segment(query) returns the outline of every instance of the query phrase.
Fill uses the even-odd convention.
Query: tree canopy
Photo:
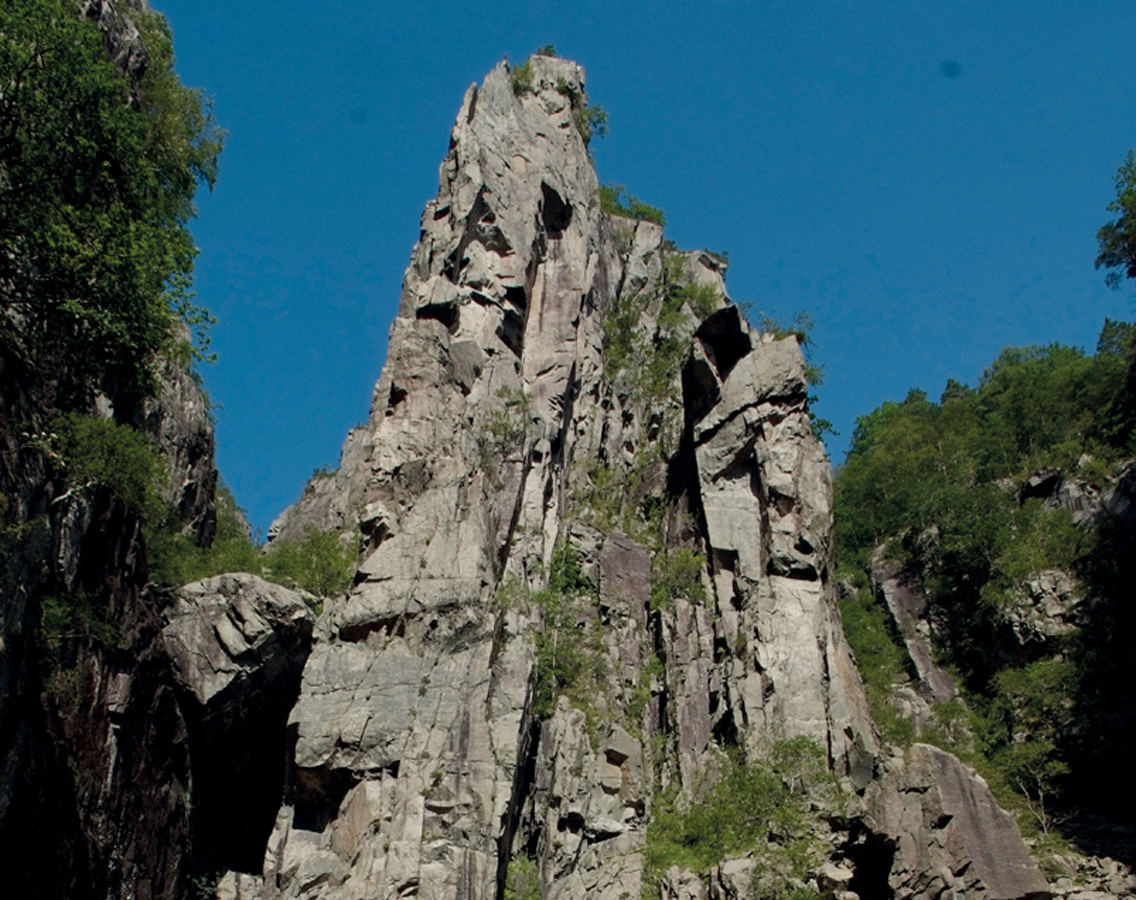
[[[20,366],[53,388],[55,406],[81,409],[99,389],[126,407],[154,390],[154,360],[173,346],[173,323],[180,317],[195,326],[208,318],[187,292],[196,251],[187,228],[198,184],[213,185],[222,136],[201,93],[182,86],[174,72],[170,33],[162,17],[148,11],[132,11],[145,43],[148,61],[142,73],[120,74],[105,54],[103,36],[95,24],[81,17],[70,0],[0,0],[0,349],[8,365]]]

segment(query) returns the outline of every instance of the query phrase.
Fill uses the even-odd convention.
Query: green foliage
[[[573,103],[573,121],[584,142],[587,147],[594,137],[605,137],[608,132],[608,113],[598,104],[588,105],[581,103]]]
[[[1136,154],[1130,150],[1115,177],[1116,196],[1106,207],[1109,212],[1119,213],[1118,217],[1100,228],[1097,235],[1099,252],[1096,261],[1096,267],[1110,269],[1105,280],[1111,287],[1118,288],[1123,277],[1136,278]]]
[[[842,597],[839,603],[845,635],[856,659],[857,667],[863,679],[871,712],[885,740],[903,746],[909,745],[915,737],[912,724],[900,716],[888,701],[895,683],[907,680],[912,663],[898,636],[894,634],[889,613],[873,596],[869,588],[861,583],[855,592]]]
[[[514,93],[518,96],[525,92],[532,92],[534,89],[534,73],[531,61],[527,60],[522,64],[512,68],[512,85]]]
[[[212,543],[207,547],[201,547],[192,537],[175,533],[180,523],[171,519],[161,527],[150,527],[145,531],[150,580],[157,583],[175,587],[224,573],[239,572],[262,574],[264,559],[250,539],[248,525],[231,492],[226,486],[220,485],[215,494],[216,530]]]
[[[668,403],[674,396],[674,383],[686,352],[689,338],[680,332],[684,321],[682,315],[682,301],[664,299],[656,330],[651,335],[641,328],[642,304],[648,299],[641,295],[631,294],[617,299],[604,318],[604,378],[613,384],[622,372],[628,372],[627,383],[633,398],[647,403],[652,409]]]
[[[53,420],[58,455],[64,466],[69,484],[74,488],[84,485],[99,485],[110,489],[130,510],[151,521],[160,521],[165,513],[160,494],[161,485],[166,475],[164,463],[142,433],[131,427],[117,424],[109,419],[94,418],[77,413],[67,413]]]
[[[512,857],[509,862],[506,874],[503,896],[504,900],[541,900],[542,896],[541,891],[539,869],[537,862],[531,858],[526,856]]]
[[[839,801],[839,791],[827,770],[823,748],[807,738],[800,737],[775,743],[768,758],[744,763],[732,758],[723,758],[717,781],[707,789],[695,788],[696,800],[684,808],[673,793],[657,797],[645,847],[647,879],[654,884],[672,864],[702,872],[718,864],[726,857],[752,853],[758,862],[754,897],[788,897],[800,890],[799,881],[823,860],[823,848],[809,833],[814,807],[834,809]]]
[[[592,710],[598,686],[606,674],[606,665],[598,617],[594,615],[595,598],[593,586],[582,576],[577,550],[565,540],[555,548],[551,562],[547,587],[532,596],[532,603],[541,613],[542,625],[536,636],[536,689],[532,713],[539,718],[550,717],[561,694],[587,713]]]
[[[660,326],[673,327],[680,323],[685,307],[691,310],[699,321],[704,320],[719,308],[721,300],[718,290],[713,284],[696,284],[687,280],[683,271],[684,255],[674,253],[666,258],[664,266],[664,300],[660,318]]]
[[[620,372],[632,367],[636,361],[637,345],[640,341],[638,329],[642,314],[642,298],[633,294],[627,294],[618,298],[605,315],[603,321],[604,378],[611,384],[615,381]]]
[[[221,878],[221,872],[210,872],[197,875],[189,879],[189,895],[192,900],[214,900]]]
[[[791,319],[787,321],[778,315],[775,310],[770,313],[758,312],[753,318],[753,325],[760,331],[773,334],[778,340],[794,335],[802,347],[808,347],[812,345],[811,333],[815,328],[815,323],[810,314],[804,311],[798,311],[794,313]]]
[[[1099,336],[1096,352],[1098,356],[1123,356],[1131,345],[1136,334],[1136,328],[1132,323],[1106,318]]]
[[[174,533],[168,528],[150,528],[146,535],[151,581],[170,586],[177,586],[224,573],[246,572],[289,587],[303,590],[322,598],[337,596],[347,590],[351,583],[355,556],[352,542],[343,543],[340,531],[323,532],[310,524],[305,527],[303,538],[298,540],[276,540],[262,551],[252,543],[245,518],[227,488],[221,487],[216,494],[217,530],[210,547],[201,547],[190,537]]]
[[[497,392],[497,397],[503,401],[503,408],[492,411],[486,426],[488,435],[501,451],[523,439],[527,427],[531,418],[532,410],[531,400],[522,388],[511,388],[503,385]]]
[[[976,391],[950,382],[940,405],[930,402],[924,392],[913,390],[902,403],[888,402],[858,420],[848,457],[835,480],[836,546],[845,559],[856,555],[862,563],[871,549],[888,536],[935,525],[942,531],[969,535],[970,550],[955,549],[971,558],[969,569],[993,566],[993,555],[1016,530],[1027,534],[1032,526],[1013,519],[1013,500],[994,482],[1049,466],[1072,471],[1085,451],[1102,460],[1117,459],[1120,450],[1102,425],[1100,412],[1111,407],[1122,378],[1122,362],[1112,355],[1086,357],[1079,350],[1054,345],[1044,348],[1006,349],[984,374]],[[1028,519],[1034,514],[1029,510],[1018,519]]]
[[[973,388],[950,381],[938,404],[914,389],[902,403],[888,403],[858,420],[848,458],[835,479],[836,553],[842,567],[865,566],[872,549],[887,540],[890,555],[905,558],[929,599],[937,652],[961,676],[967,704],[938,705],[921,738],[952,750],[980,770],[1000,800],[1046,834],[1053,825],[1055,804],[1075,784],[1107,805],[1106,772],[1116,773],[1125,761],[1105,749],[1127,739],[1115,711],[1131,704],[1114,684],[1131,665],[1131,653],[1109,643],[1111,635],[1130,628],[1131,541],[1105,523],[1093,530],[1076,527],[1068,511],[1048,509],[1040,498],[1020,498],[1020,485],[1035,471],[1052,467],[1105,487],[1113,463],[1130,452],[1114,417],[1126,378],[1131,329],[1123,323],[1105,322],[1096,357],[1060,346],[1005,349]],[[1095,597],[1092,620],[1103,615],[1107,624],[1088,624],[1074,636],[1023,647],[1018,660],[1004,652],[1009,635],[1007,611],[1021,603],[1022,584],[1045,569],[1061,569],[1081,579],[1081,589]],[[841,601],[846,630],[863,672],[874,714],[884,717],[887,684],[896,678],[898,646],[888,649],[882,611],[864,594]]]
[[[556,57],[557,55],[554,45],[548,44],[541,47],[536,51],[536,55],[547,57]]]
[[[683,548],[667,553],[656,554],[651,589],[651,604],[653,609],[666,609],[671,607],[676,599],[683,598],[695,603],[705,602],[706,595],[701,576],[705,562],[704,556],[693,549]]]
[[[264,558],[264,577],[287,586],[298,588],[320,597],[333,597],[345,592],[351,583],[355,555],[351,546],[345,546],[338,531],[322,531],[309,523],[304,530],[304,537],[297,541],[276,541],[271,544]]]
[[[0,4],[0,84],[6,85],[0,99],[0,169],[0,283],[4,284],[0,314],[0,341],[7,352],[54,383],[64,408],[85,408],[95,387],[107,389],[121,409],[155,390],[154,361],[170,349],[175,316],[202,327],[208,315],[194,305],[187,286],[196,252],[186,226],[194,211],[192,200],[198,183],[212,184],[222,138],[200,93],[182,87],[173,72],[168,29],[156,14],[140,13],[137,21],[146,36],[150,62],[141,84],[131,85],[104,56],[101,32],[66,0],[3,0]]]
[[[631,194],[622,195],[625,189],[624,185],[602,185],[600,189],[600,200],[601,210],[607,214],[632,219],[649,221],[661,227],[665,227],[665,215],[662,210],[644,203]]]
[[[628,494],[625,476],[622,471],[597,459],[587,461],[586,468],[588,482],[587,487],[578,491],[574,498],[602,531],[608,533],[622,526],[628,518],[627,500]]]
[[[497,397],[504,402],[502,406],[492,411],[488,418],[479,423],[477,430],[481,469],[500,487],[499,472],[500,463],[509,453],[522,446],[532,418],[531,398],[522,389],[503,386],[497,392]]]
[[[90,639],[105,647],[112,648],[118,645],[120,637],[118,628],[101,604],[79,588],[72,594],[50,593],[42,597],[39,636],[50,658],[58,663],[66,643],[79,638]]]
[[[569,99],[574,125],[587,147],[594,136],[604,137],[608,130],[608,114],[601,106],[588,104],[583,94],[565,80],[561,79],[557,82],[557,90]]]

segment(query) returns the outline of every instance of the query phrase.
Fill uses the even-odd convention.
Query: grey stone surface
[[[667,261],[661,228],[601,214],[592,162],[574,124],[573,105],[585,101],[583,69],[564,59],[533,57],[531,88],[516,89],[504,63],[466,92],[440,173],[439,195],[426,207],[368,421],[349,435],[337,473],[317,479],[273,527],[274,537],[298,536],[304,527],[360,530],[359,572],[347,597],[328,601],[291,718],[290,774],[264,863],[265,898],[494,898],[513,858],[530,857],[547,899],[638,897],[645,883],[643,848],[656,787],[691,801],[717,770],[723,745],[759,755],[782,736],[806,735],[820,742],[832,770],[854,791],[869,787],[879,754],[859,676],[844,640],[830,575],[832,497],[828,462],[811,433],[804,362],[797,341],[757,332],[728,303],[721,260],[702,252]],[[691,349],[670,383],[648,392],[633,367],[605,371],[605,318],[615,304],[636,303],[635,348],[647,353],[658,335],[660,307],[676,270],[685,281],[714,287],[719,308],[702,322],[689,306],[678,310],[674,335]],[[538,719],[533,705],[549,674],[536,666],[543,628],[556,621],[539,598],[558,544],[574,546],[582,577],[595,589],[574,598],[573,623],[587,649],[587,675]],[[707,874],[670,870],[660,886],[663,898],[744,900],[753,885],[753,859],[726,860]],[[670,558],[704,560],[701,570],[660,600],[650,588]],[[853,900],[842,871],[824,881],[831,895]],[[929,877],[916,858],[902,876],[912,882]]]
[[[302,594],[248,574],[229,574],[209,578],[182,587],[163,611],[162,641],[172,664],[175,681],[194,698],[207,716],[245,717],[279,689],[280,681],[297,680],[308,655],[315,617]]]
[[[207,398],[182,363],[171,360],[163,364],[157,397],[146,402],[143,410],[146,430],[156,442],[166,464],[169,476],[162,492],[162,500],[179,515],[182,533],[191,535],[203,546],[212,542],[216,521],[214,498],[218,482],[218,471],[214,459],[215,439]],[[184,339],[189,340],[188,329],[184,329]]]
[[[930,745],[915,744],[900,756],[890,757],[884,775],[867,793],[868,820],[879,834],[888,836],[897,849],[888,882],[899,897],[935,898],[949,891],[957,895],[1014,900],[1018,898],[1047,898],[1050,894],[1048,885],[1028,853],[1013,818],[996,804],[984,781],[953,756]]]
[[[917,672],[921,684],[931,702],[946,702],[958,697],[958,689],[949,673],[937,664],[934,658],[930,630],[924,616],[927,610],[927,600],[919,591],[917,578],[899,562],[885,557],[886,546],[881,545],[873,554],[870,565],[872,579],[885,602]]]

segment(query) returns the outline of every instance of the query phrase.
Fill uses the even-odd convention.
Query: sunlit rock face
[[[777,735],[807,734],[822,743],[835,770],[862,786],[870,777],[875,746],[856,672],[843,641],[827,583],[830,500],[828,465],[809,428],[803,360],[797,342],[754,332],[725,297],[721,263],[707,254],[678,254],[664,246],[661,227],[603,212],[598,183],[578,122],[586,100],[583,69],[568,61],[539,55],[529,62],[531,86],[520,85],[504,64],[465,94],[441,171],[439,196],[426,207],[367,425],[349,436],[338,473],[313,485],[273,528],[280,537],[297,536],[305,525],[357,528],[361,551],[354,588],[325,612],[291,720],[295,733],[292,774],[265,864],[266,889],[288,897],[495,897],[514,847],[524,847],[557,897],[639,895],[650,798],[661,777],[686,788],[723,745],[735,744],[753,752]],[[550,623],[532,594],[545,588],[555,549],[570,542],[594,591],[575,627],[597,629],[591,703],[567,696],[537,712],[536,634]],[[639,302],[634,329],[647,346],[657,338],[662,301],[671,283],[709,286],[702,310],[681,303],[668,324],[683,346],[651,402],[630,376],[605,377],[605,321],[620,304]],[[683,548],[699,563],[692,585],[663,604],[651,604],[652,567]],[[619,491],[638,492],[619,523],[595,513],[598,467],[618,474]],[[629,537],[651,497],[665,510],[653,531]]]
[[[230,873],[222,895],[297,898],[489,898],[523,894],[525,877],[557,899],[639,897],[645,884],[647,827],[659,792],[697,803],[731,754],[758,760],[782,737],[810,737],[849,798],[848,820],[880,847],[893,848],[895,799],[875,783],[881,757],[855,664],[846,646],[830,583],[831,493],[829,464],[810,427],[805,366],[796,337],[760,333],[729,301],[718,256],[675,251],[657,224],[620,214],[600,189],[587,148],[588,118],[584,71],[568,60],[537,55],[513,71],[503,64],[466,92],[407,273],[368,422],[348,435],[338,472],[317,479],[271,529],[275,539],[297,538],[310,526],[353,533],[359,548],[354,586],[325,605],[291,719],[288,779],[260,878]],[[679,896],[746,896],[756,876],[753,859],[723,863],[708,873],[668,872],[663,890]],[[834,851],[824,884],[888,886],[895,850],[881,855]],[[930,883],[908,855],[901,883]],[[826,824],[834,848],[854,844]]]

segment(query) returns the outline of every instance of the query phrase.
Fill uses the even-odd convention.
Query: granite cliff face
[[[102,487],[63,492],[38,456],[16,446],[13,411],[30,412],[18,384],[5,382],[0,489],[19,514],[18,540],[0,568],[5,590],[0,649],[0,859],[22,897],[177,897],[210,895],[245,898],[422,898],[601,897],[743,898],[762,895],[768,859],[755,849],[699,871],[651,863],[648,829],[659,809],[698,806],[736,759],[759,765],[786,738],[806,738],[836,786],[827,800],[811,799],[813,858],[786,883],[837,898],[1035,897],[1047,892],[1014,827],[978,778],[947,753],[919,744],[904,752],[879,744],[833,600],[830,467],[810,428],[805,365],[796,338],[755,331],[727,297],[719,257],[674,250],[657,225],[605,210],[587,146],[585,73],[572,62],[538,55],[513,72],[504,63],[466,93],[413,253],[368,422],[348,435],[338,472],[316,480],[272,528],[273,539],[297,538],[309,527],[338,532],[359,548],[353,586],[342,596],[316,599],[237,572],[167,591],[148,585],[138,518]],[[144,419],[171,470],[164,498],[196,539],[207,543],[214,529],[212,433],[202,398],[186,374],[170,368]],[[36,695],[35,612],[58,585],[95,597],[122,631],[113,641],[75,643],[62,671],[71,681]],[[144,65],[145,47],[110,3],[85,3],[123,67]],[[41,845],[55,848],[48,873],[31,864]]]
[[[284,799],[268,847],[263,879],[227,875],[229,895],[304,898],[417,896],[491,898],[514,889],[509,860],[530,859],[545,897],[637,897],[646,886],[643,847],[658,792],[695,802],[731,748],[756,761],[783,737],[811,737],[846,790],[851,806],[823,829],[848,875],[838,886],[868,895],[1020,897],[1046,891],[1009,818],[956,815],[949,805],[997,809],[981,781],[945,753],[928,748],[884,762],[834,604],[829,569],[831,494],[828,462],[810,430],[804,363],[797,340],[752,330],[725,294],[722,262],[709,253],[677,253],[654,224],[606,213],[578,121],[586,102],[583,70],[567,60],[535,56],[520,77],[502,64],[464,98],[441,170],[439,195],[425,210],[368,423],[349,434],[337,474],[314,482],[272,528],[273,536],[296,536],[307,525],[356,533],[360,549],[354,587],[325,608],[290,721],[294,740]],[[732,875],[671,872],[662,887],[673,896],[749,896],[753,859]],[[1012,864],[978,862],[985,828],[995,828],[1015,853]],[[558,639],[574,646],[573,672],[555,671]],[[916,802],[930,788],[943,792],[933,816]],[[564,592],[567,568],[581,590]]]

